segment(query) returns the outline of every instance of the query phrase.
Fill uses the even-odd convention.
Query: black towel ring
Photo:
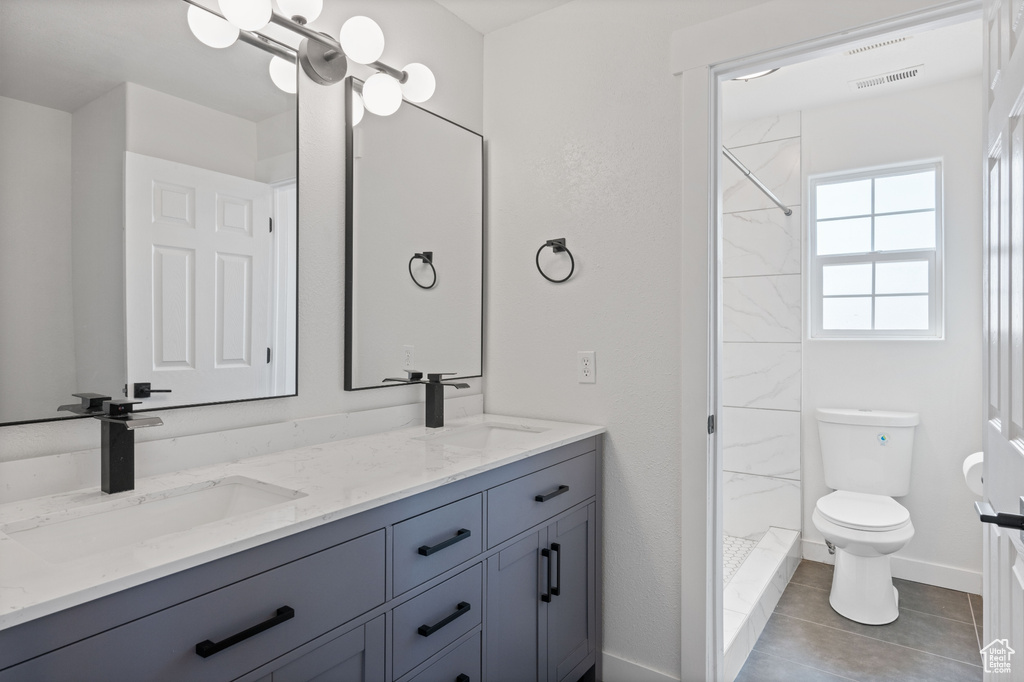
[[[419,253],[415,253],[413,257],[409,259],[408,268],[410,277],[417,286],[423,289],[430,289],[434,287],[437,281],[437,273],[432,261],[433,252],[429,251]],[[433,281],[428,285],[421,284],[416,278],[412,271],[412,263],[418,259],[422,260],[425,264],[429,266],[433,274]]]
[[[565,238],[560,238],[546,241],[538,250],[535,259],[537,268],[541,275],[547,280],[553,283],[562,283],[566,281],[574,274],[575,264],[574,258],[571,252],[567,247]],[[554,253],[564,252],[569,256],[571,265],[569,273],[563,279],[554,279],[548,276],[542,269],[539,262],[539,257],[544,248],[551,247]]]

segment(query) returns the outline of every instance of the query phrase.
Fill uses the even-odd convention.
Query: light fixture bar
[[[287,61],[291,63],[296,63],[297,57],[295,53],[289,48],[285,47],[273,40],[259,33],[239,30],[239,41],[246,43]]]
[[[405,83],[408,79],[408,74],[404,71],[395,68],[378,61],[376,61],[366,65],[378,71],[389,75],[400,83]]]

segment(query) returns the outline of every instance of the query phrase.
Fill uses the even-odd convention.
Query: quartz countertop
[[[96,487],[0,505],[0,629],[4,629],[254,547],[527,458],[605,432],[600,426],[484,414],[452,420],[442,429],[411,427],[138,479],[134,490],[107,496]],[[235,476],[294,492],[296,498],[206,524],[120,546],[86,551],[83,555],[62,560],[42,556],[16,539],[18,530],[94,514],[99,509],[124,507],[213,486]],[[436,439],[486,423],[497,423],[521,430],[513,445],[476,449],[440,442]]]

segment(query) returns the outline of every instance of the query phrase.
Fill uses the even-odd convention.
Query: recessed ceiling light
[[[734,81],[744,81],[744,82],[766,76],[779,70],[777,67],[772,69],[764,70],[755,72],[745,75],[731,79]]]

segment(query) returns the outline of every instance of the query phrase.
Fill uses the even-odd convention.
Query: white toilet
[[[898,617],[898,593],[892,582],[889,555],[901,549],[915,535],[908,510],[891,498],[906,495],[909,491],[913,438],[920,417],[915,413],[846,409],[816,409],[826,486],[836,491],[817,500],[811,519],[835,553],[835,567],[830,597],[832,609],[850,620],[875,625],[890,623]]]

